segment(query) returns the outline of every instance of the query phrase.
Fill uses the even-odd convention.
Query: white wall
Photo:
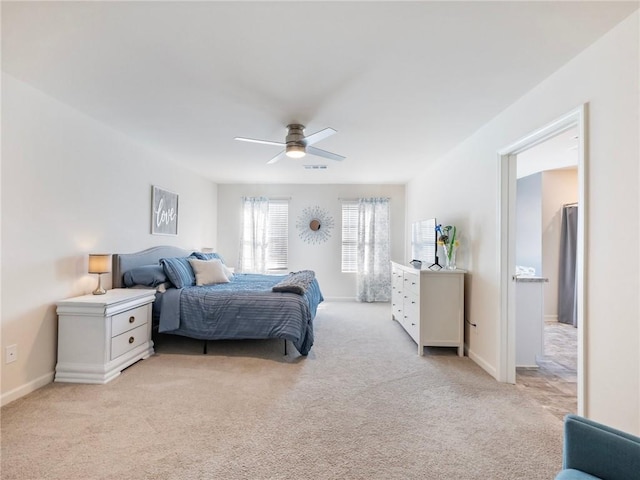
[[[545,319],[557,321],[558,311],[558,291],[559,261],[562,209],[564,204],[578,202],[578,178],[576,169],[548,170],[542,173],[542,275],[550,280],[544,284],[544,313]]]
[[[639,253],[640,191],[638,115],[639,83],[638,12],[627,19],[429,168],[407,185],[407,217],[411,223],[425,204],[439,217],[459,226],[464,235],[461,250],[464,266],[470,270],[466,295],[468,317],[479,326],[466,334],[470,356],[494,376],[498,368],[500,303],[498,248],[499,165],[497,152],[584,103],[589,103],[587,186],[587,239],[586,293],[587,341],[586,413],[589,417],[640,434],[640,352]],[[613,228],[614,233],[623,235],[628,248],[625,252],[624,267],[599,253],[609,250]]]
[[[341,198],[376,197],[389,197],[391,212],[391,257],[393,261],[404,262],[405,189],[404,185],[267,185],[219,184],[218,189],[218,232],[217,249],[228,264],[233,265],[237,263],[240,230],[241,196],[290,197],[289,210],[289,270],[311,269],[315,271],[323,294],[327,298],[355,298],[356,292],[355,273],[341,273]],[[299,236],[296,224],[299,217],[305,208],[317,206],[327,211],[334,221],[334,226],[331,236],[326,243],[316,244],[305,243]]]
[[[2,366],[2,403],[8,402],[52,380],[56,360],[57,326],[55,304],[57,300],[91,292],[97,283],[97,276],[87,274],[88,253],[134,252],[154,245],[167,244],[198,248],[213,243],[216,236],[216,184],[170,163],[167,158],[139,147],[122,134],[116,132],[4,73],[2,79],[2,319],[2,353],[6,345],[18,344],[18,361]],[[179,194],[179,236],[154,236],[150,234],[151,185],[158,185]],[[105,276],[105,285],[111,285],[110,276]]]

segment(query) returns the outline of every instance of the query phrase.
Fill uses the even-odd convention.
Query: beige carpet
[[[498,383],[467,358],[458,358],[451,349],[431,349],[427,356],[418,357],[416,346],[396,322],[389,320],[389,304],[361,304],[345,302],[324,302],[315,320],[316,342],[307,359],[293,354],[283,358],[282,341],[211,342],[208,356],[201,355],[201,343],[179,338],[161,339],[157,344],[156,355],[131,367],[111,383],[102,386],[51,384],[2,408],[2,479],[420,479],[552,479],[561,466],[562,423],[513,386]]]

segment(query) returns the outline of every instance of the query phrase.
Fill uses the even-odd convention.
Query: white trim
[[[495,367],[471,350],[467,349],[467,356],[477,364],[491,376],[497,379],[497,375],[498,373]]]
[[[511,272],[515,271],[515,231],[514,220],[516,169],[515,160],[518,154],[555,136],[577,125],[579,142],[578,149],[578,222],[576,267],[578,334],[578,355],[577,374],[578,414],[588,416],[588,402],[586,384],[586,340],[588,325],[585,309],[586,273],[586,221],[588,208],[586,191],[587,167],[587,123],[588,105],[583,104],[560,118],[498,151],[500,196],[498,208],[498,223],[500,231],[497,256],[499,263],[500,295],[500,327],[498,333],[498,374],[496,378],[502,382],[515,383],[515,282],[511,282]]]
[[[5,393],[0,398],[0,406],[4,406],[48,384],[53,382],[54,376],[54,372],[52,371],[30,382]]]
[[[500,199],[498,224],[500,231],[497,256],[499,265],[500,293],[500,327],[497,332],[499,349],[497,378],[499,382],[515,383],[515,328],[510,324],[510,320],[515,318],[515,286],[511,279],[511,271],[515,272],[515,223],[508,220],[515,217],[515,188],[517,170],[515,166],[516,155],[511,153],[499,153],[499,171]]]
[[[502,149],[497,153],[501,156],[511,154],[516,155],[550,139],[577,125],[580,130],[580,125],[579,118],[583,116],[586,109],[586,104],[584,104],[549,124],[527,135],[505,148]]]
[[[362,303],[357,301],[355,293],[353,296],[349,297],[334,297],[336,296],[328,297],[324,297],[324,300],[328,302],[347,302]],[[390,305],[390,302],[380,302],[383,303],[389,303]]]

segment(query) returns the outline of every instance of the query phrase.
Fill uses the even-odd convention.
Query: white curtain
[[[268,198],[262,197],[242,197],[243,206],[242,211],[242,226],[239,251],[238,268],[239,272],[262,273],[266,273],[267,244],[268,246],[267,233],[269,202]]]
[[[385,302],[390,301],[391,293],[390,249],[390,228],[389,199],[384,198],[359,199],[358,211],[357,266],[357,300],[363,302]]]

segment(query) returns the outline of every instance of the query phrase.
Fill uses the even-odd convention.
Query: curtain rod
[[[271,200],[291,200],[292,198],[293,197],[275,196],[261,195],[257,196],[253,196],[241,195],[241,198],[255,198],[264,197]]]
[[[576,206],[576,207],[578,206],[578,202],[573,202],[571,203],[563,204],[563,207],[569,207]]]
[[[391,198],[389,197],[373,197],[353,198],[348,198],[338,197],[339,202],[340,201],[351,202],[357,202],[362,199],[375,198],[377,198],[387,200],[391,200]]]

